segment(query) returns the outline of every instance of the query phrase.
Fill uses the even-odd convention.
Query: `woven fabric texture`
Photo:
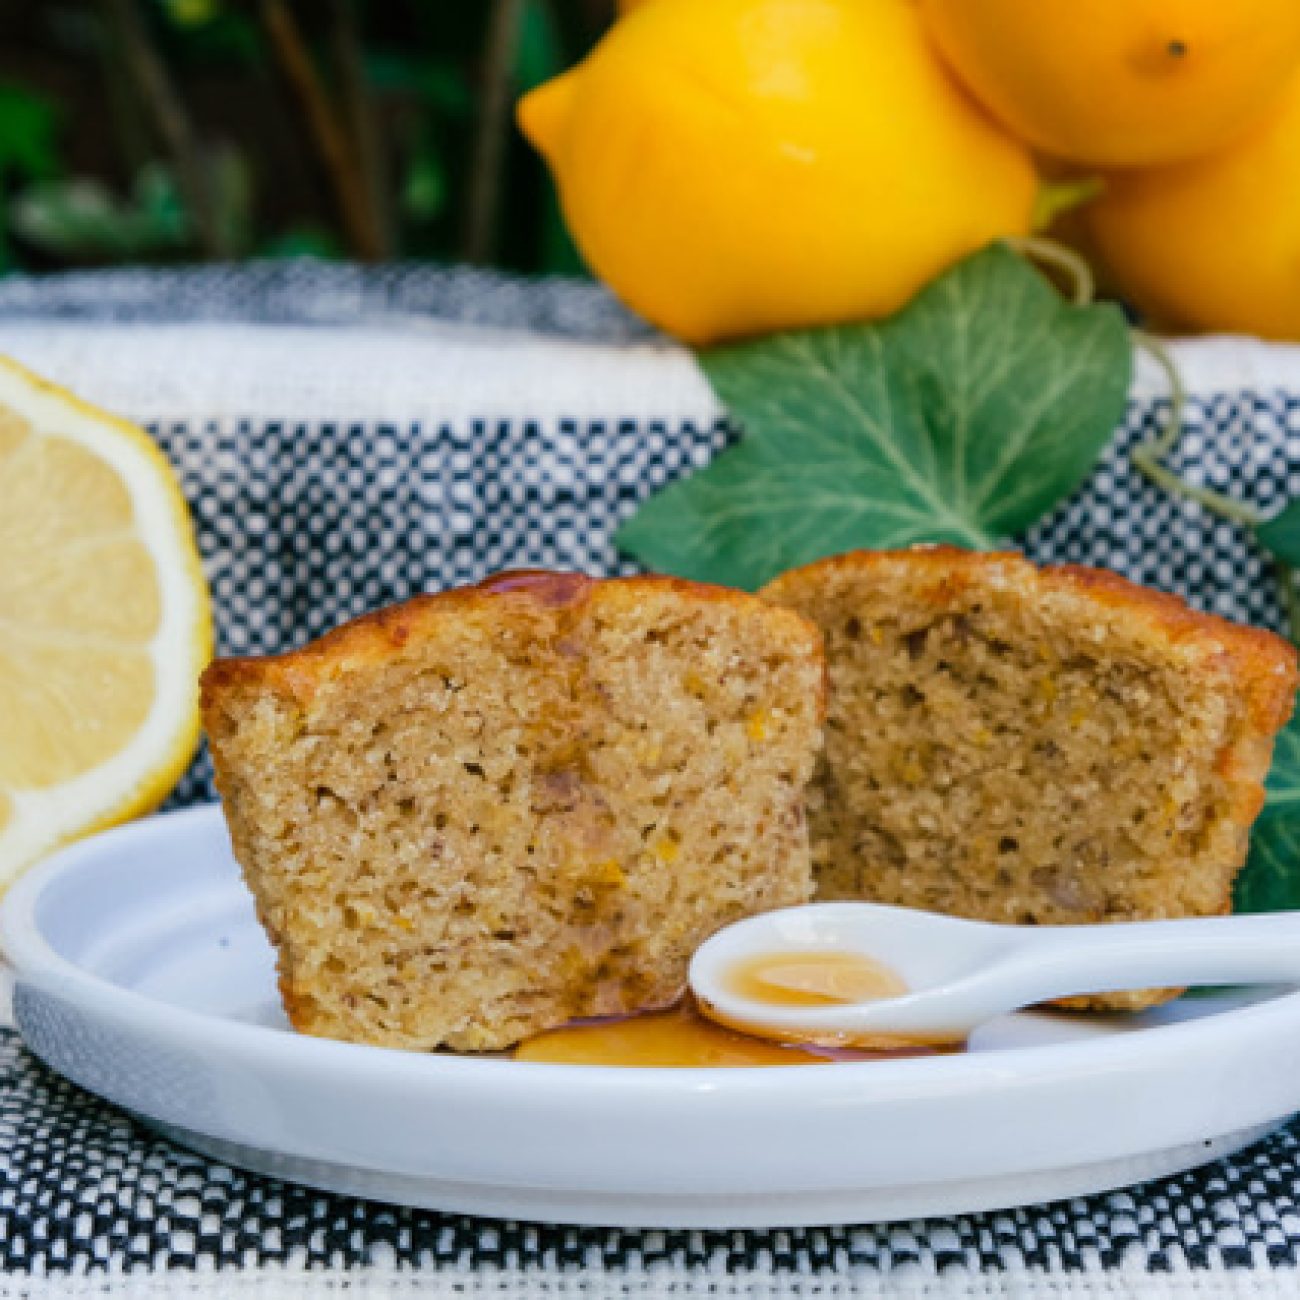
[[[591,286],[526,285],[477,273],[306,267],[130,274],[0,282],[0,350],[147,425],[176,467],[190,501],[216,605],[221,652],[282,650],[372,607],[524,564],[609,574],[634,568],[613,546],[613,530],[657,487],[706,463],[734,438],[687,357],[657,341]],[[184,1153],[49,1073],[3,1030],[0,1052],[0,1295],[185,1294],[406,1294],[418,1284],[431,1294],[810,1296],[858,1295],[1289,1294],[1300,1286],[1300,1128],[1290,1127],[1233,1160],[1107,1196],[954,1220],[778,1232],[650,1233],[510,1224],[387,1207],[282,1185]],[[1277,627],[1282,616],[1271,566],[1244,532],[1156,489],[1131,468],[1130,450],[1159,429],[1168,409],[1154,376],[1143,373],[1116,441],[1078,495],[1019,542],[1034,559],[1104,565],[1234,618]],[[1269,508],[1300,492],[1300,360],[1283,351],[1220,345],[1179,349],[1192,400],[1173,466],[1190,478]],[[209,768],[201,753],[171,803],[212,798]]]
[[[996,1213],[895,1224],[772,1231],[633,1231],[493,1221],[388,1206],[312,1191],[217,1165],[154,1136],[122,1112],[81,1092],[25,1053],[12,1030],[0,1035],[0,1135],[4,1143],[0,1205],[8,1228],[0,1245],[0,1276],[70,1277],[99,1271],[201,1273],[242,1267],[320,1270],[362,1268],[481,1274],[486,1285],[504,1272],[521,1279],[600,1279],[612,1290],[652,1279],[719,1284],[723,1294],[743,1293],[742,1282],[767,1280],[794,1294],[817,1295],[854,1279],[941,1280],[963,1284],[989,1274],[1010,1281],[1029,1275],[1084,1279],[1099,1273],[1140,1270],[1158,1281],[1192,1273],[1248,1273],[1261,1267],[1283,1268],[1300,1282],[1300,1122],[1238,1156],[1182,1175],[1105,1195]]]

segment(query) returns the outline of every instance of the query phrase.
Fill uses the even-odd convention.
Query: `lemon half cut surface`
[[[149,810],[165,797],[191,758],[198,737],[197,679],[213,648],[210,605],[185,501],[167,460],[143,430],[83,402],[0,357],[0,890],[41,855],[77,836]]]

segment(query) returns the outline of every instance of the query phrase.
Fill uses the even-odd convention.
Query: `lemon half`
[[[145,432],[72,396],[0,357],[0,889],[29,864],[71,838],[149,810],[164,798],[191,758],[198,737],[197,678],[213,649],[210,604],[185,500],[165,458]]]

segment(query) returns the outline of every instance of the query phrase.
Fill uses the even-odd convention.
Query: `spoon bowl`
[[[1155,987],[1300,981],[1300,913],[1058,926],[1019,926],[979,922],[910,909],[865,903],[820,903],[780,910],[745,919],[718,932],[695,952],[688,979],[703,1012],[719,1022],[764,1038],[879,1047],[883,1040],[932,1043],[960,1042],[983,1022],[1020,1007],[1070,996]],[[893,972],[907,991],[890,997],[854,996],[832,981],[819,990],[815,976],[818,958],[852,954]],[[800,998],[783,997],[779,979],[770,989],[739,975],[767,957],[801,966]]]

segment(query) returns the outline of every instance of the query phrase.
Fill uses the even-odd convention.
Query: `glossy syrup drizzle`
[[[516,1060],[624,1067],[719,1067],[723,1068],[809,1065],[933,1055],[942,1049],[914,1044],[878,1050],[772,1042],[724,1027],[704,1017],[689,996],[673,1008],[614,1019],[576,1023],[539,1034],[518,1045],[513,1054]]]

